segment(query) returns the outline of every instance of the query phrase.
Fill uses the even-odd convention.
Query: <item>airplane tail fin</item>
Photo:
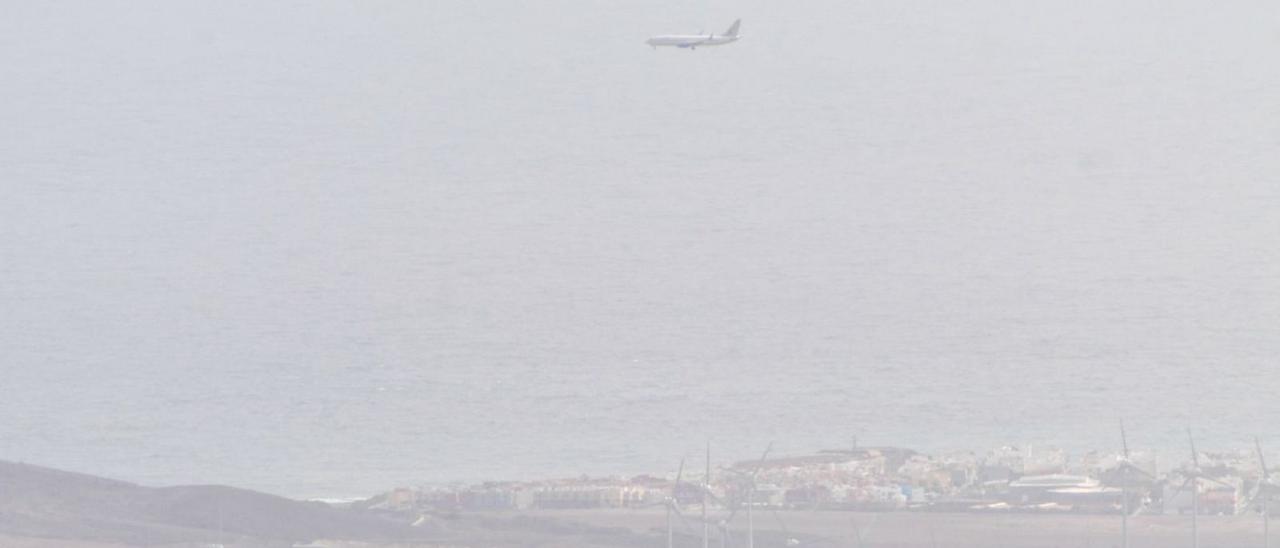
[[[734,36],[738,36],[741,22],[741,19],[737,19],[732,25],[726,32],[725,35],[733,37]]]

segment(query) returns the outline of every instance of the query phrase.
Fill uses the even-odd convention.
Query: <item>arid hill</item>
[[[400,548],[552,546],[570,548],[637,547],[654,545],[659,537],[654,530],[636,531],[621,527],[592,525],[545,516],[512,514],[430,515],[384,512],[358,508],[340,508],[316,502],[303,502],[251,491],[222,486],[151,487],[25,464],[0,461],[0,546],[7,548],[118,548],[123,546],[174,547],[289,547],[323,540],[321,546],[361,547],[394,546]],[[693,539],[681,537],[680,546],[694,546]]]
[[[337,508],[320,503],[295,501],[276,496],[223,486],[194,486],[155,488],[30,465],[0,461],[0,535],[23,537],[123,543],[130,545],[157,545],[183,543],[290,544],[324,538],[375,540],[405,539],[432,535],[430,528],[410,527],[400,519],[363,511]]]

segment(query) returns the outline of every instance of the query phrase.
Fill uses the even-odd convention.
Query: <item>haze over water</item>
[[[867,444],[979,449],[1014,441],[1111,450],[1124,416],[1133,444],[1182,452],[1182,427],[1193,426],[1205,447],[1244,447],[1254,435],[1280,452],[1280,326],[1280,10],[1274,2],[792,2],[742,1],[104,2],[9,3],[0,30],[0,457],[155,484],[225,483],[295,496],[361,495],[416,482],[668,471],[711,436],[720,459],[750,458],[772,440],[781,454],[846,445],[854,433]],[[653,51],[642,43],[650,34],[723,30],[741,16],[746,39],[724,48]]]

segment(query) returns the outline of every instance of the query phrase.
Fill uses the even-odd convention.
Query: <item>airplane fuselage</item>
[[[715,46],[728,44],[738,40],[741,36],[736,36],[709,34],[702,35],[661,35],[652,37],[645,42],[652,47],[669,47],[688,48],[693,49],[698,47]]]
[[[667,35],[660,35],[649,38],[646,43],[655,49],[660,46],[693,49],[704,46],[716,46],[728,44],[737,41],[741,36],[739,32],[741,23],[741,19],[734,22],[723,34]]]

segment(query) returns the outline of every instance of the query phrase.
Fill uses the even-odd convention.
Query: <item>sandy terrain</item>
[[[800,512],[762,512],[756,514],[757,546],[780,546],[786,537],[802,539],[801,546],[858,546],[855,534],[855,523],[866,547],[916,548],[951,547],[977,548],[1004,547],[1034,548],[1101,547],[1119,546],[1121,524],[1118,516],[1069,515],[903,513]],[[1258,516],[1203,516],[1199,519],[1202,548],[1263,546],[1262,521]],[[1191,516],[1138,516],[1130,520],[1130,546],[1134,548],[1162,548],[1191,545]],[[532,513],[599,527],[625,528],[638,532],[664,529],[665,513],[661,508],[641,510],[582,511],[549,511]],[[701,526],[694,518],[698,512],[695,507],[689,511],[689,527],[679,526],[677,531],[700,547]],[[745,546],[746,515],[739,514],[730,530],[731,546]],[[712,546],[719,546],[719,534],[712,527]]]

